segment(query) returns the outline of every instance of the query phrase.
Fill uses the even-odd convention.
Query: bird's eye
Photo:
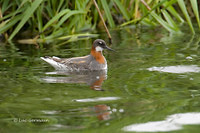
[[[100,40],[99,44],[102,45],[103,44]]]

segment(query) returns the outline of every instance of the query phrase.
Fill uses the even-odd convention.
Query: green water
[[[107,59],[108,65],[108,73],[97,73],[71,74],[63,72],[57,72],[50,66],[39,58],[46,55],[53,56],[66,57],[83,56],[88,54],[91,46],[92,40],[80,41],[57,47],[57,42],[43,46],[38,49],[33,45],[27,44],[0,44],[0,133],[25,132],[64,132],[71,133],[75,132],[96,133],[108,133],[113,132],[118,133],[132,131],[143,132],[147,131],[152,132],[157,132],[161,131],[177,133],[190,133],[198,133],[200,129],[200,51],[199,47],[200,41],[200,34],[193,36],[187,33],[179,35],[174,35],[167,33],[161,29],[143,29],[139,30],[131,29],[122,29],[124,30],[112,31],[113,43],[110,47],[118,52],[111,52],[105,51],[104,54]],[[106,38],[105,34],[101,34],[99,38]]]

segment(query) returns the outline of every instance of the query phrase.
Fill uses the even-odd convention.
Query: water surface
[[[51,56],[66,57],[83,56],[89,53],[91,45],[93,39],[71,43],[58,47],[56,42],[52,44],[46,44],[38,49],[34,45],[16,44],[0,44],[0,108],[0,132],[88,132],[117,132],[190,132],[197,133],[200,129],[200,117],[199,113],[200,107],[200,70],[199,49],[200,35],[193,36],[188,34],[173,35],[168,33],[161,29],[142,29],[138,30],[132,29],[124,29],[117,31],[112,31],[113,44],[110,46],[118,52],[113,52],[105,51],[104,54],[108,62],[108,72],[82,73],[71,73],[55,71],[52,67],[40,59],[41,56]],[[101,34],[99,38],[106,38],[105,34]]]

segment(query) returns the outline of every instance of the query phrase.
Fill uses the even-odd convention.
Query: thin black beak
[[[114,52],[116,51],[112,49],[107,46],[104,48],[111,51],[115,51]]]

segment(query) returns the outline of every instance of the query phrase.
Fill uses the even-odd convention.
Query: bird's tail
[[[48,63],[52,66],[57,70],[63,70],[68,68],[65,66],[65,65],[58,62],[55,60],[59,60],[61,58],[55,57],[40,57],[41,59]]]

